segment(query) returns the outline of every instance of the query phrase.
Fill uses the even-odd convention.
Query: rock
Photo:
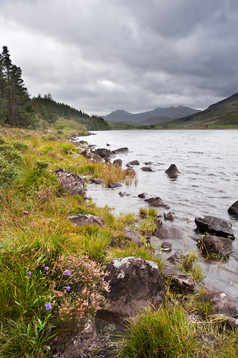
[[[147,197],[147,193],[142,193],[137,196],[140,198],[145,199]]]
[[[132,166],[136,165],[140,165],[139,161],[137,160],[132,160],[134,161],[130,161],[128,164],[128,165],[132,165]]]
[[[90,182],[96,184],[101,184],[103,181],[103,179],[97,178],[92,178],[91,177]]]
[[[228,213],[231,215],[238,216],[238,199],[236,202],[232,204],[228,210]]]
[[[184,232],[176,228],[161,226],[154,231],[153,235],[163,240],[184,240],[185,238]]]
[[[67,218],[74,223],[79,226],[90,225],[94,225],[103,226],[104,224],[104,220],[102,217],[98,217],[93,215],[88,214],[82,215],[84,214],[76,214],[78,215],[74,215]]]
[[[154,164],[150,161],[146,162],[143,163],[146,165],[150,165]]]
[[[149,205],[155,207],[165,207],[163,208],[169,209],[169,206],[163,202],[163,200],[159,197],[152,197],[144,200],[147,202],[148,202]]]
[[[154,170],[150,167],[141,167],[140,169],[145,172],[154,172]]]
[[[238,319],[230,317],[229,317],[227,321],[227,325],[231,328],[233,329],[237,329],[238,327]]]
[[[118,166],[122,166],[122,160],[121,159],[117,159],[113,161],[113,164]]]
[[[122,187],[122,184],[117,182],[109,182],[108,185],[109,188],[113,188]]]
[[[181,250],[177,250],[174,254],[170,256],[167,260],[173,264],[175,264],[175,265],[180,262],[184,255],[182,251]]]
[[[185,292],[193,292],[195,289],[195,283],[191,276],[188,275],[180,271],[177,271],[168,267],[165,266],[164,269],[164,275],[166,278],[170,278],[173,285],[177,287],[180,291]]]
[[[163,242],[161,246],[162,251],[171,251],[172,249],[172,244],[168,242]]]
[[[143,243],[139,236],[136,232],[132,231],[129,231],[125,230],[121,232],[125,235],[125,237],[126,239],[131,241],[133,242],[139,247],[143,246]]]
[[[176,165],[175,164],[171,164],[170,167],[164,172],[171,178],[177,178],[177,177],[179,173],[179,171]]]
[[[166,220],[173,221],[174,219],[174,212],[170,211],[168,212],[164,212],[164,219]]]
[[[99,148],[97,149],[93,152],[103,158],[108,158],[112,156],[113,156],[113,152],[111,150],[104,148]]]
[[[84,198],[86,197],[86,190],[84,186],[84,179],[79,176],[64,169],[58,169],[56,172],[57,177],[59,185],[61,185],[64,189],[70,193],[70,194],[75,195],[79,194],[80,195]]]
[[[109,142],[108,144],[107,142],[106,146],[110,146]]]
[[[237,313],[237,309],[234,301],[232,296],[229,293],[225,292],[215,292],[217,293],[206,294],[198,299],[202,302],[210,302],[212,313],[219,314],[223,314],[229,316],[235,316]]]
[[[104,293],[106,298],[109,302],[109,307],[102,310],[100,316],[108,320],[114,321],[123,320],[134,314],[138,311],[152,305],[153,308],[157,308],[163,301],[165,297],[165,289],[163,276],[156,263],[135,257],[128,257],[124,258],[119,258],[111,261],[106,268],[107,275],[105,279],[109,282],[109,292]]]
[[[211,258],[214,258],[214,254],[215,255],[219,258],[223,257],[227,257],[231,254],[233,250],[232,245],[232,241],[231,239],[217,236],[206,235],[198,242],[198,247],[201,249],[202,253],[209,257],[209,254],[213,254]]]
[[[99,155],[92,152],[90,154],[90,158],[95,161],[98,162],[102,162],[102,157]]]
[[[199,218],[195,218],[195,222],[198,228],[201,233],[205,233],[205,232],[219,236],[225,237],[229,237],[228,236],[232,239],[235,239],[234,234],[232,229],[232,225],[231,223],[219,218],[211,216],[206,216]]]
[[[127,147],[122,147],[124,148],[121,148],[114,150],[113,151],[114,154],[125,153],[127,153],[129,151]]]
[[[125,192],[119,192],[119,195],[122,197],[126,196],[130,196],[131,195]]]

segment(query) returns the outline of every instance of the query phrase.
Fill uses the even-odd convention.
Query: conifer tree
[[[4,46],[0,61],[0,89],[1,93],[0,112],[0,116],[2,116],[2,122],[11,126],[27,127],[33,121],[34,117],[34,113],[32,108],[30,99],[26,88],[22,79],[22,73],[21,68],[13,64],[12,63],[8,49],[6,46]]]

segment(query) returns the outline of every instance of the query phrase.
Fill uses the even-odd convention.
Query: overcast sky
[[[69,104],[90,114],[103,115],[117,109],[124,109],[133,113],[173,105],[183,105],[202,109],[219,100],[238,92],[238,0],[0,0],[0,45],[8,47],[13,63],[21,67],[25,83],[31,96],[50,93],[55,100]]]

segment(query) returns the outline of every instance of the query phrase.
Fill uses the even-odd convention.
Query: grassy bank
[[[102,291],[108,288],[103,277],[103,269],[110,260],[117,257],[138,256],[145,259],[154,260],[152,251],[146,246],[139,248],[132,243],[126,242],[121,230],[137,228],[145,244],[145,235],[154,230],[154,218],[157,212],[151,209],[145,211],[143,221],[139,215],[128,214],[115,218],[108,208],[97,208],[91,200],[83,200],[80,195],[73,196],[62,190],[58,183],[55,170],[62,168],[84,177],[86,181],[93,177],[103,178],[106,184],[110,181],[125,181],[129,183],[131,179],[126,176],[126,172],[113,165],[92,162],[82,156],[79,149],[67,139],[70,133],[62,131],[29,131],[20,129],[0,128],[0,279],[1,283],[0,298],[1,315],[0,358],[23,357],[37,358],[50,356],[52,337],[57,336],[63,339],[77,328],[84,329],[102,302]],[[207,342],[201,339],[201,328],[206,326],[211,338],[210,357],[237,357],[237,332],[229,332],[220,324],[218,332],[210,322],[210,318],[205,316],[207,322],[192,326],[184,316],[195,309],[193,305],[188,303],[188,298],[179,297],[171,291],[168,282],[168,309],[165,323],[159,323],[163,325],[162,333],[169,321],[178,321],[172,308],[179,299],[184,313],[181,313],[183,330],[176,330],[168,337],[161,338],[165,347],[175,344],[171,352],[179,352],[180,356],[188,357],[194,355],[195,347],[202,357],[207,357]],[[155,313],[149,312],[142,314],[148,324],[143,325],[144,332],[136,334],[142,318],[133,321],[128,336],[122,340],[119,355],[125,357],[172,357],[177,355],[158,355],[161,343],[156,337],[160,331],[155,327],[161,320],[161,312]],[[77,227],[66,218],[79,213],[98,215],[105,219],[104,227],[92,226]],[[141,337],[141,342],[153,333],[153,345],[141,353],[138,349],[137,337]],[[184,337],[191,328],[191,336],[195,346],[182,351]],[[162,263],[157,258],[157,262],[162,269]],[[205,310],[200,308],[200,315]]]

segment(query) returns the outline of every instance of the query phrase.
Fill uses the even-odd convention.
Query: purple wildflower
[[[31,271],[29,271],[26,273],[30,276],[31,275]]]
[[[47,303],[45,306],[46,310],[50,310],[52,307],[51,303]]]
[[[35,249],[31,249],[31,252],[35,251],[33,250]]]
[[[68,268],[64,273],[64,275],[69,276],[70,274],[70,270]]]
[[[45,271],[48,271],[49,269],[49,267],[47,266],[45,266]]]
[[[66,289],[68,292],[70,291],[71,287],[69,286],[67,286]]]

